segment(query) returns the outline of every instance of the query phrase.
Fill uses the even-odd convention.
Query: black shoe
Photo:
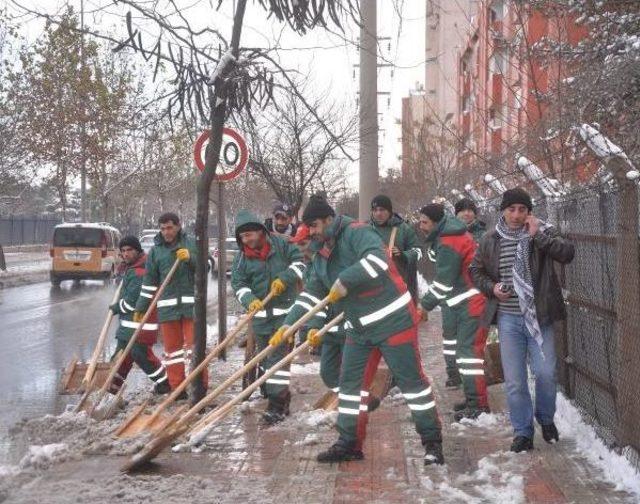
[[[551,424],[545,425],[541,425],[543,438],[546,442],[551,444],[555,443],[559,441],[559,434],[557,429],[553,421]]]
[[[465,401],[454,403],[453,407],[453,411],[456,412],[464,410],[467,408],[467,402],[465,399]]]
[[[513,441],[511,446],[510,451],[517,453],[524,451],[528,451],[533,450],[533,439],[523,436],[516,436]]]
[[[423,443],[425,448],[424,465],[426,466],[434,464],[441,465],[445,463],[442,447],[442,441],[427,441]]]
[[[446,380],[445,385],[448,388],[456,388],[460,386],[462,383],[460,375],[456,376],[450,377]]]
[[[171,392],[171,388],[167,380],[164,381],[159,383],[154,384],[153,393],[157,395],[161,395],[168,394]]]
[[[364,456],[362,451],[355,448],[355,443],[349,443],[339,440],[335,443],[327,450],[318,454],[317,461],[321,463],[330,463],[347,461],[362,460]]]
[[[368,412],[370,413],[374,411],[380,406],[381,402],[379,398],[375,396],[371,396],[368,403]]]
[[[468,419],[473,420],[477,419],[482,413],[490,413],[490,409],[487,407],[467,407],[464,409],[459,411],[454,414],[454,421],[459,422],[464,419]]]
[[[188,400],[189,398],[188,394],[186,390],[183,390],[176,398],[175,400],[177,401]]]
[[[276,424],[285,420],[286,416],[283,412],[271,409],[267,409],[262,415],[262,421],[265,426],[271,426]]]

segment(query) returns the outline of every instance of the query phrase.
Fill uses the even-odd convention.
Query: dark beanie
[[[462,198],[455,203],[455,210],[456,216],[460,211],[467,210],[472,210],[477,215],[477,207],[475,203],[471,199],[467,198]]]
[[[264,225],[258,222],[248,222],[246,223],[241,225],[236,229],[236,233],[239,237],[239,233],[252,231],[256,231],[265,230],[265,229]]]
[[[122,238],[118,244],[119,250],[126,246],[128,246],[138,251],[138,252],[142,252],[143,250],[141,246],[140,242],[137,237],[130,235]]]
[[[517,188],[510,189],[504,192],[502,196],[502,201],[500,207],[500,211],[504,210],[510,206],[516,204],[521,204],[527,207],[529,211],[532,211],[532,200],[529,194],[523,189],[519,187],[515,187]]]
[[[371,210],[373,210],[377,207],[381,207],[387,210],[391,213],[393,212],[391,199],[385,195],[376,195],[371,202]]]
[[[441,221],[444,216],[444,205],[436,203],[432,203],[422,207],[420,210],[420,213],[428,217],[431,221],[436,222]]]
[[[319,218],[325,218],[331,216],[335,216],[335,213],[333,209],[323,197],[318,195],[312,195],[303,213],[302,219],[305,224],[309,224]]]

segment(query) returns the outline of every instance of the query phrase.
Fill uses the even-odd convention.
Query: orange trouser
[[[177,320],[162,322],[160,326],[164,346],[163,363],[166,369],[169,383],[173,390],[185,379],[185,363],[190,367],[193,343],[193,319],[185,318]],[[201,374],[206,388],[208,381],[208,374],[206,370]]]

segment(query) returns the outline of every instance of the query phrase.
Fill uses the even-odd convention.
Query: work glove
[[[287,288],[287,286],[281,279],[277,278],[271,283],[270,291],[275,297],[279,296],[285,292]]]
[[[144,316],[145,315],[141,312],[136,311],[135,313],[134,311],[133,320],[134,322],[138,323],[142,322]]]
[[[249,312],[259,311],[264,309],[264,305],[263,303],[260,299],[256,299],[252,301],[251,301],[248,307]]]
[[[188,249],[184,248],[181,248],[176,250],[176,258],[181,261],[185,262],[189,261],[190,257],[190,254]]]
[[[312,328],[307,333],[307,337],[306,339],[310,346],[317,348],[322,342],[322,336],[318,335],[319,331],[318,329]]]
[[[330,290],[328,295],[328,299],[329,303],[333,304],[335,303],[347,295],[347,288],[341,283],[338,278],[334,283]]]
[[[289,327],[290,326],[284,326],[280,327],[273,335],[270,339],[269,341],[269,345],[273,347],[277,347],[278,346],[284,342],[284,337],[285,333]],[[292,336],[287,339],[292,340]]]

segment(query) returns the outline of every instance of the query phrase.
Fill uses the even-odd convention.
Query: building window
[[[505,13],[505,7],[504,0],[494,0],[489,8],[489,16],[490,22],[502,21],[504,17]]]
[[[466,95],[463,97],[462,112],[465,114],[469,113],[471,108],[471,99],[470,95]]]
[[[503,108],[503,104],[494,104],[492,108],[489,111],[489,127],[494,130],[500,128],[504,125],[505,121]]]
[[[505,73],[507,64],[507,49],[504,47],[497,47],[490,58],[489,63],[489,69],[492,74],[501,74]]]

